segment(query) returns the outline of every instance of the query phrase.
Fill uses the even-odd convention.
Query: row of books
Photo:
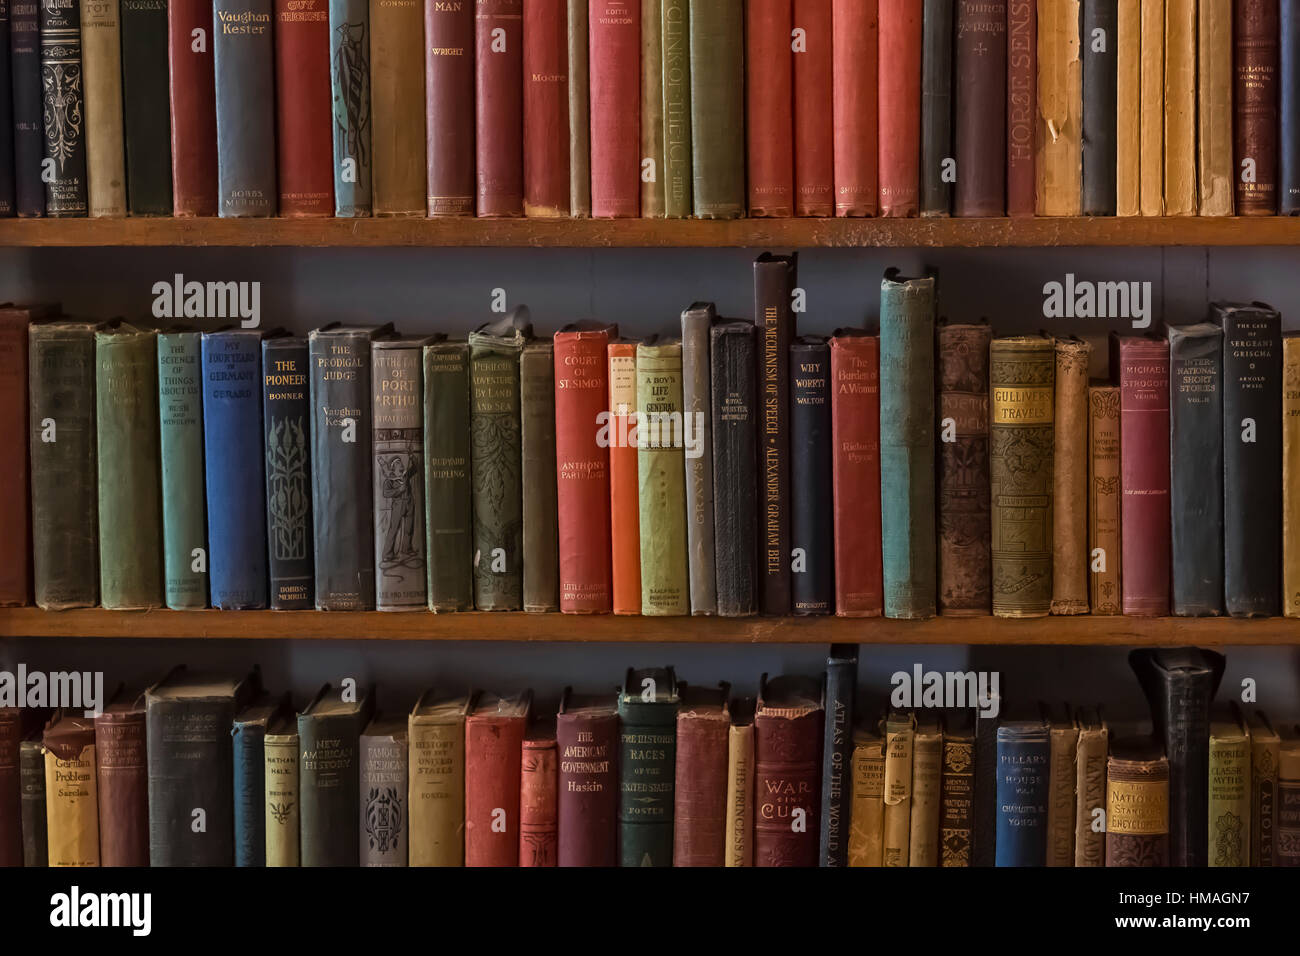
[[[1300,63],[1294,6],[1272,0],[989,0],[480,0],[470,3],[285,0],[46,0],[16,7],[0,58],[0,116],[0,213],[24,216],[594,216],[598,217],[1232,215],[1300,212],[1300,132],[1289,97]]]
[[[372,688],[325,687],[295,716],[289,695],[276,699],[262,691],[257,672],[240,681],[176,671],[141,695],[121,691],[97,718],[59,711],[42,726],[36,711],[0,710],[0,830],[0,864],[15,866],[178,865],[305,866],[1033,866],[1300,865],[1300,727],[1273,724],[1261,710],[1210,709],[1224,659],[1201,650],[1135,651],[1130,659],[1150,698],[1156,722],[1109,725],[1096,707],[1039,706],[1018,717],[999,719],[996,695],[976,702],[980,674],[917,675],[912,707],[891,706],[881,715],[856,701],[857,648],[832,646],[825,678],[763,676],[757,700],[733,698],[728,684],[702,688],[679,683],[671,667],[629,670],[619,692],[587,695],[566,690],[557,708],[534,702],[531,691],[507,696],[426,692],[408,713],[381,714]],[[956,686],[970,695],[946,710],[920,706]]]

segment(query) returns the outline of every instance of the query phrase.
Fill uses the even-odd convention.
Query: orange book
[[[633,432],[636,403],[636,342],[620,342],[608,345],[609,387],[610,512],[611,516],[613,613],[618,614],[641,614],[638,463],[638,454]]]

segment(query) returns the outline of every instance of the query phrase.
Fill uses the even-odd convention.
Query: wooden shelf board
[[[923,621],[821,617],[797,618],[694,618],[468,612],[451,614],[366,612],[184,611],[159,610],[134,612],[91,609],[51,612],[34,608],[0,608],[0,636],[213,639],[303,639],[534,642],[806,644],[854,643],[871,644],[1180,646],[1269,645],[1300,646],[1300,621],[1283,618],[1244,620],[1217,618],[1056,617],[1027,620],[980,618],[939,618]]]
[[[891,247],[1181,246],[1283,246],[1300,244],[1300,217],[1180,218],[1099,218],[961,219],[813,219],[651,220],[418,218],[308,219],[135,218],[117,219],[0,219],[0,247],[171,246],[410,247],[734,247],[738,248]]]

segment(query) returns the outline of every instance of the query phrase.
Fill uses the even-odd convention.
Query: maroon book
[[[557,865],[558,843],[558,767],[555,717],[551,717],[529,728],[523,742],[521,752],[519,866],[524,867],[553,867]]]
[[[673,840],[673,867],[721,867],[725,865],[727,776],[731,714],[727,706],[729,685],[724,683],[715,688],[684,687],[678,712],[674,793]]]
[[[1235,167],[1238,172],[1235,183],[1235,210],[1241,216],[1276,215],[1278,204],[1278,119],[1280,79],[1279,0],[1234,0],[1234,75],[1233,98]],[[1244,164],[1253,160],[1253,177],[1244,176]]]
[[[557,718],[556,735],[558,755],[558,865],[563,867],[618,866],[618,819],[619,785],[618,767],[619,723],[613,692],[603,695],[576,695],[566,688]]]
[[[883,594],[881,522],[879,339],[861,330],[841,329],[830,340],[831,368],[832,469],[836,614],[847,617],[877,617],[883,614]]]
[[[807,217],[830,217],[834,215],[834,158],[832,93],[833,68],[832,19],[832,0],[794,0],[793,77],[795,154],[794,158],[796,215]]]
[[[32,587],[29,475],[28,396],[28,328],[31,320],[45,315],[50,310],[8,305],[0,306],[0,447],[5,451],[0,457],[0,485],[5,491],[0,497],[0,606],[19,606],[27,604]]]
[[[879,46],[877,3],[860,0],[833,0],[833,109],[834,197],[835,215],[843,217],[874,216],[878,210],[878,104],[877,95]]]
[[[476,77],[475,66],[475,5],[467,2],[451,4],[425,0],[426,157],[427,161],[427,212],[430,217],[474,216],[476,179],[475,130]]]
[[[148,764],[146,742],[146,715],[143,697],[140,693],[119,693],[95,720],[95,737],[100,828],[100,853],[102,866],[149,866]]]
[[[821,762],[824,711],[820,683],[817,679],[783,676],[770,681],[763,674],[754,721],[755,771],[754,866],[779,866],[816,867],[818,858]]]
[[[481,217],[517,217],[523,215],[523,63],[522,0],[478,0],[475,29],[477,212]],[[430,137],[430,149],[436,142]]]
[[[1007,150],[1006,146],[1007,62],[1007,0],[988,0],[988,3],[958,3],[954,52],[954,118],[957,167],[960,172],[955,187],[953,215],[960,217],[1002,217],[1006,211]]]
[[[793,107],[793,65],[791,48],[792,0],[749,0],[746,4],[746,119],[749,216],[754,217],[790,217],[794,210]]]
[[[1006,195],[1007,215],[1015,217],[1031,217],[1035,215],[1035,149],[1037,68],[1036,63],[1036,0],[1007,0],[1006,62],[1007,66],[1006,153]]]
[[[1111,367],[1120,389],[1121,553],[1121,590],[1124,615],[1167,616],[1170,608],[1171,574],[1170,448],[1170,359],[1167,339],[1155,336],[1121,336],[1111,333]]]
[[[921,108],[921,89],[922,5],[916,0],[879,0],[879,133],[878,138],[879,160],[880,212],[883,217],[912,217],[918,215]]]
[[[569,94],[567,0],[524,0],[524,207],[525,215],[533,217],[567,217],[569,213],[570,187]]]
[[[24,735],[25,723],[22,709],[15,707],[0,708],[0,867],[22,867],[24,862],[21,814],[21,787],[19,757],[19,748]]]
[[[519,865],[521,755],[531,702],[531,693],[505,698],[486,694],[477,701],[465,724],[465,865],[473,867],[511,867]]]
[[[279,214],[284,217],[333,216],[334,210],[333,142],[332,137],[333,108],[330,77],[328,0],[275,0],[275,41]]]
[[[212,0],[170,0],[167,6],[169,29],[170,116],[174,217],[213,216],[218,215],[218,182],[214,64],[211,43],[195,44],[195,30],[202,30],[209,36],[214,24]]]
[[[589,0],[591,171],[592,216],[596,218],[624,218],[639,216],[640,181],[640,4],[621,0]]]

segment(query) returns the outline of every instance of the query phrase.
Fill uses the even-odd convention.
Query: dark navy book
[[[1050,774],[1050,744],[1048,727],[1042,720],[1006,721],[998,727],[996,739],[996,830],[995,865],[999,867],[1028,866],[1046,866],[1047,822]]]
[[[237,714],[232,726],[234,802],[234,834],[235,866],[264,867],[266,856],[265,815],[265,763],[264,740],[271,721],[281,709],[287,709],[287,699],[276,700],[268,695],[262,695]]]
[[[13,173],[17,214],[23,217],[40,217],[45,213],[45,188],[41,178],[41,164],[44,152],[44,131],[41,78],[39,21],[39,4],[32,0],[10,4],[9,47],[12,87]]]
[[[793,342],[789,350],[791,447],[791,543],[793,552],[791,571],[791,608],[794,615],[833,614],[835,609],[832,530],[833,526],[831,397],[830,392],[830,351],[826,338],[818,336],[803,336]]]
[[[854,698],[857,678],[859,649],[857,645],[837,644],[831,646],[826,668],[825,707],[820,848],[818,866],[847,866],[850,821],[852,740],[854,720]]]
[[[0,217],[10,217],[15,215],[13,81],[11,58],[10,0],[0,0]]]
[[[209,574],[212,607],[222,609],[267,608],[268,601],[261,388],[260,381],[262,332],[255,329],[226,329],[202,335],[202,371],[204,394],[205,471],[208,508]]]
[[[267,531],[269,552],[270,607],[275,610],[297,610],[314,608],[314,590],[310,423],[311,419],[308,341],[300,337],[285,336],[267,339],[262,344],[263,408],[265,446]]]
[[[215,0],[213,34],[218,162],[219,215],[223,217],[275,217],[277,210],[273,20],[272,0]]]

